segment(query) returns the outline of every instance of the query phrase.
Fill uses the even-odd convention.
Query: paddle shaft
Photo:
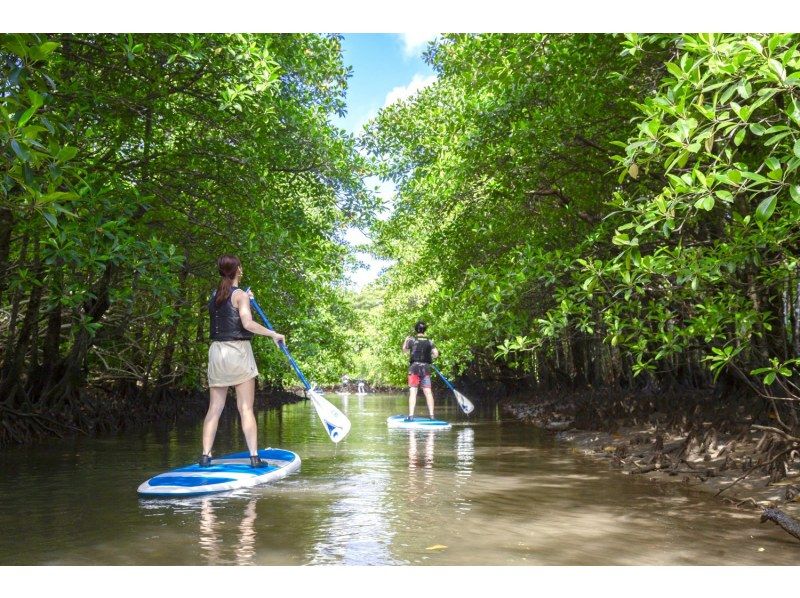
[[[431,365],[436,372],[442,379],[449,388],[455,393],[455,389],[449,381],[440,371],[435,365],[436,364],[431,363]]]
[[[310,390],[311,386],[305,377],[286,346],[283,342],[279,342],[278,345],[282,352],[285,354],[298,377],[303,384],[306,390]],[[254,298],[250,298],[251,305],[255,308],[268,330],[275,331],[262,309]]]

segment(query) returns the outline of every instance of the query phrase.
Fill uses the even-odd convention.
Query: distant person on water
[[[255,381],[258,373],[250,341],[254,335],[270,336],[277,344],[285,341],[285,337],[254,322],[250,308],[250,300],[253,296],[252,292],[246,292],[238,287],[243,274],[241,263],[237,256],[225,254],[216,261],[221,278],[218,287],[209,300],[210,328],[211,343],[208,356],[208,379],[210,394],[209,408],[204,421],[202,437],[203,452],[199,462],[200,467],[209,467],[212,461],[211,453],[220,417],[225,405],[228,387],[234,386],[243,431],[250,456],[251,467],[266,467],[267,463],[259,459],[257,445],[257,426],[253,410],[255,391]]]
[[[418,321],[414,327],[415,335],[407,337],[403,344],[403,352],[409,356],[410,362],[408,373],[409,397],[409,410],[408,421],[413,420],[418,388],[421,387],[426,399],[430,418],[434,420],[434,401],[431,386],[431,364],[434,358],[438,358],[439,353],[434,344],[425,334],[427,327],[424,321]]]

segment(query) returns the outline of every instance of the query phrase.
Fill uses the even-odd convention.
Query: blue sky
[[[378,110],[383,107],[389,94],[394,90],[408,87],[414,80],[424,80],[433,75],[433,71],[422,59],[426,41],[435,34],[345,34],[343,42],[343,57],[345,64],[353,67],[353,74],[349,81],[347,94],[348,116],[341,122],[344,128],[355,133],[366,120],[376,115]]]
[[[348,113],[338,124],[351,133],[358,134],[364,123],[376,116],[379,110],[392,102],[409,96],[435,80],[434,72],[421,58],[428,41],[434,37],[435,33],[395,34],[364,34],[345,34],[342,46],[344,64],[352,66],[353,72],[348,84],[347,97]],[[363,253],[358,253],[358,258],[368,266],[351,274],[352,288],[359,289],[376,278],[380,271],[388,263],[378,261]],[[367,180],[367,184],[378,189],[384,199],[389,200],[394,190],[391,184],[372,178]],[[362,232],[351,228],[347,234],[347,240],[354,245],[369,242]]]

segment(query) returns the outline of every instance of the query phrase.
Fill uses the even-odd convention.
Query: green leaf
[[[59,162],[65,162],[71,160],[78,152],[78,148],[69,146],[63,146],[58,152],[55,159]]]
[[[770,58],[768,62],[771,70],[777,74],[780,81],[783,81],[786,77],[786,73],[785,69],[781,63],[777,59]]]
[[[734,138],[734,143],[736,146],[740,146],[744,139],[746,131],[745,128],[741,128],[736,134]]]
[[[705,195],[695,202],[695,207],[701,208],[707,211],[712,210],[715,204],[714,197],[710,195]]]
[[[17,127],[23,127],[33,115],[36,111],[36,107],[32,106],[26,110],[20,117],[17,123]]]
[[[10,144],[12,149],[19,159],[27,163],[30,159],[30,153],[24,148],[20,145],[16,139],[12,139]]]
[[[759,54],[763,54],[763,48],[759,41],[752,37],[748,36],[746,42],[755,52]]]
[[[612,239],[612,243],[616,245],[630,245],[629,235],[624,233],[616,234]]]
[[[730,203],[733,199],[733,197],[732,193],[726,190],[719,190],[715,192],[716,196],[726,203]]]
[[[797,140],[794,145],[793,150],[794,153],[796,157],[800,158],[800,140]]]
[[[53,228],[57,228],[57,220],[55,215],[49,212],[44,212],[43,215],[44,217],[47,221]]]
[[[756,209],[755,218],[758,222],[763,223],[769,220],[775,209],[777,201],[777,195],[773,195],[763,200],[762,200]]]
[[[54,50],[58,48],[60,44],[58,42],[48,41],[50,42],[45,42],[38,47],[39,51],[43,57],[49,56]]]
[[[40,94],[33,90],[28,90],[28,96],[31,101],[32,107],[37,108],[42,107],[44,100]]]
[[[784,138],[791,134],[791,131],[785,131],[771,137],[763,144],[767,147],[775,145]]]
[[[677,79],[679,80],[684,77],[684,73],[680,66],[672,62],[668,62],[665,66],[670,73]]]
[[[75,200],[80,198],[76,193],[72,192],[54,192],[40,196],[40,203],[48,203],[58,201],[70,201]]]
[[[767,178],[759,174],[747,171],[742,171],[741,176],[757,183],[768,183],[769,181]]]
[[[794,201],[799,204],[800,204],[800,185],[792,185],[790,188],[790,195],[793,201]]]

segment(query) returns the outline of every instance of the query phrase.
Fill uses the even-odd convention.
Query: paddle
[[[446,384],[453,392],[460,407],[465,414],[471,413],[474,409],[474,404],[462,394],[455,389],[449,381],[434,364],[431,364],[433,368]]]
[[[286,356],[305,389],[331,440],[335,443],[340,442],[349,432],[351,425],[350,421],[341,411],[328,401],[310,385],[297,364],[289,352],[285,344],[281,342],[278,346]],[[257,312],[268,329],[274,330],[263,311],[254,298],[250,298],[250,302]]]

